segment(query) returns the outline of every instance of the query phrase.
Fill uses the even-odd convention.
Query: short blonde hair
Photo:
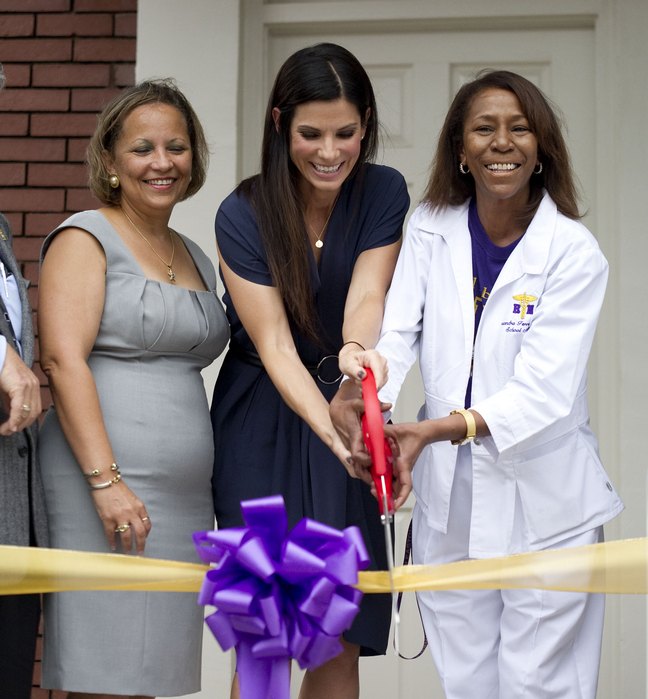
[[[109,173],[103,158],[106,152],[113,156],[115,145],[121,133],[124,121],[133,110],[143,105],[157,103],[170,105],[178,109],[185,119],[192,153],[192,165],[191,180],[182,200],[189,198],[201,188],[205,181],[209,159],[209,152],[203,129],[197,116],[187,99],[171,78],[147,80],[125,90],[109,102],[98,117],[97,127],[88,145],[86,157],[89,170],[89,186],[93,194],[104,204],[114,205],[119,203],[121,195],[120,189],[111,187],[109,183]]]

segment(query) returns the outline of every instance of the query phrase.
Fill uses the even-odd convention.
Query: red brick
[[[31,261],[32,262],[27,262],[22,265],[23,268],[22,271],[24,277],[29,280],[32,285],[37,286],[38,281],[39,277],[39,263]],[[34,678],[36,680],[37,673],[35,667]],[[40,685],[40,679],[35,683]],[[37,651],[36,658],[40,657]],[[40,668],[37,670],[40,671]],[[37,676],[40,678],[40,675]]]
[[[27,291],[28,295],[29,302],[32,310],[37,311],[38,305],[38,289],[32,286],[30,286]],[[33,371],[40,380],[39,383],[43,384],[42,378],[45,375],[39,374],[38,369]],[[40,248],[37,256],[35,259],[40,259]]]
[[[72,89],[71,106],[71,111],[90,111],[94,113],[101,111],[106,104],[114,97],[122,91],[117,88],[98,89]]]
[[[24,232],[25,236],[42,237],[48,234],[58,226],[66,217],[65,213],[27,213],[25,217]]]
[[[109,14],[82,14],[71,13],[54,15],[46,14],[37,15],[36,34],[40,36],[109,36],[113,34],[113,16]]]
[[[134,13],[118,14],[115,15],[115,25],[114,34],[115,36],[130,37],[135,37],[137,33],[137,14],[133,12]]]
[[[52,87],[107,86],[110,79],[110,69],[109,65],[95,64],[75,65],[69,64],[47,64],[35,65],[33,69],[32,86],[45,86]]]
[[[81,12],[90,11],[88,12],[107,11],[136,11],[137,7],[137,0],[76,0],[75,5],[75,11]]]
[[[30,14],[7,14],[6,11],[0,15],[0,37],[7,37],[30,36],[33,34],[34,24],[34,15]]]
[[[63,189],[43,189],[11,188],[0,188],[0,211],[4,212],[9,211],[16,211],[20,212],[29,211],[63,211],[64,197],[65,193]],[[26,241],[31,239],[25,237],[16,238],[15,242],[20,241]],[[24,259],[38,259],[36,258],[28,258],[23,256]]]
[[[31,134],[34,136],[74,136],[91,135],[96,127],[96,116],[89,114],[73,114],[33,114],[31,121]]]
[[[47,385],[41,384],[41,399],[43,411],[46,411],[53,403],[51,391]],[[66,699],[66,693],[62,692],[52,692],[51,694],[45,695],[44,699],[56,699],[57,695],[61,699]],[[35,689],[32,689],[31,699],[41,699],[41,697],[34,694]],[[37,691],[45,691],[40,689]]]
[[[88,180],[86,167],[81,164],[70,164],[66,163],[58,164],[53,164],[31,163],[29,166],[27,182],[29,186],[43,186],[74,187],[87,185]]]
[[[17,237],[19,238],[14,238],[13,245],[14,252],[17,258],[22,261],[31,261],[38,262],[40,257],[40,252],[42,245],[42,239],[38,238]]]
[[[50,694],[49,690],[37,687],[33,687],[31,691],[31,696],[30,694],[31,699],[50,699]],[[43,402],[43,395],[45,389],[41,388],[41,399]]]
[[[108,38],[88,39],[80,38],[75,40],[73,58],[74,61],[100,61],[112,63],[118,61],[134,61],[136,57],[136,43],[135,39],[127,38]]]
[[[7,138],[0,138],[0,161],[17,161],[22,162],[37,161],[44,162],[64,160],[65,154],[65,143],[64,139]]]
[[[4,65],[4,69],[6,78],[6,84],[8,88],[30,86],[31,64],[18,64],[17,63]]]
[[[23,234],[23,221],[24,215],[21,213],[3,212],[8,221],[12,232],[14,236],[19,236]]]
[[[113,84],[120,87],[129,87],[135,84],[135,63],[130,64],[116,64],[112,66],[113,72]]]
[[[86,187],[82,189],[71,189],[67,190],[66,199],[66,205],[65,210],[75,212],[98,208],[104,205],[96,199]],[[1,206],[0,211],[2,211]]]
[[[0,163],[0,186],[19,186],[25,184],[25,169],[26,167],[24,163]]]
[[[14,11],[23,12],[50,12],[69,11],[72,0],[2,0],[2,12],[9,12]]]
[[[28,115],[24,114],[2,114],[0,117],[0,136],[25,136],[28,132]]]
[[[72,138],[68,140],[67,159],[68,162],[85,162],[86,158],[86,152],[89,141],[89,138],[77,139]]]
[[[47,111],[67,111],[69,108],[69,90],[29,89],[8,89],[0,101],[0,105],[4,110],[22,112]]]
[[[39,39],[7,39],[0,42],[0,62],[12,62],[61,61],[70,60],[72,55],[72,39]]]
[[[36,688],[39,688],[41,683],[41,663],[38,661],[34,662],[33,679],[32,681]],[[23,270],[23,276],[32,281],[29,277],[26,276]],[[35,265],[37,269],[39,267],[34,263],[29,264]],[[27,268],[27,265],[23,266]]]

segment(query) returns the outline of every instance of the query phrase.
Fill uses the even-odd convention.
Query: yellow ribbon
[[[648,538],[607,542],[583,547],[546,550],[496,558],[464,561],[435,566],[401,566],[394,569],[394,588],[399,591],[466,589],[507,589],[522,588],[628,594],[646,594],[648,590]],[[204,565],[124,555],[23,547],[0,546],[0,595],[79,590],[132,590],[198,592],[208,567]],[[386,571],[359,572],[358,588],[367,593],[382,593],[391,591],[389,575]]]

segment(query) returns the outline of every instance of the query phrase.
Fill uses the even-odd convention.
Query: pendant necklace
[[[171,229],[167,227],[172,247],[171,258],[168,264],[158,253],[150,242],[139,229],[128,215],[122,207],[122,212],[136,232],[139,234],[159,260],[167,267],[167,272],[170,283],[175,284],[176,282],[176,276],[172,268],[175,252],[175,247],[174,238]]]
[[[335,198],[331,206],[327,217],[323,227],[318,235],[312,227],[310,226],[311,231],[315,234],[316,238],[315,245],[316,248],[321,249],[325,243],[321,239],[326,230],[337,201],[339,193]]]

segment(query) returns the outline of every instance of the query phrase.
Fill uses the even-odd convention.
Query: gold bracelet
[[[91,489],[94,490],[104,489],[109,487],[120,482],[122,478],[121,474],[117,472],[117,475],[112,479],[108,481],[102,483],[96,484],[88,484]]]
[[[450,411],[450,415],[460,414],[464,417],[466,424],[466,433],[465,438],[451,441],[452,445],[460,446],[474,440],[477,431],[476,426],[476,422],[473,413],[465,409],[462,408]]]
[[[89,479],[95,477],[97,477],[103,473],[99,468],[94,468],[89,472],[83,473],[84,478]],[[119,473],[119,468],[116,462],[113,462],[110,466],[111,471]]]

